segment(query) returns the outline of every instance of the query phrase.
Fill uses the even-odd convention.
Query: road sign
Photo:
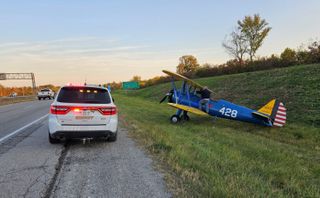
[[[36,88],[35,77],[34,73],[0,73],[0,80],[30,80],[32,81],[32,85],[34,94],[36,94]]]
[[[139,89],[140,87],[139,82],[133,81],[129,82],[123,82],[122,85],[122,89],[126,90],[131,89]]]

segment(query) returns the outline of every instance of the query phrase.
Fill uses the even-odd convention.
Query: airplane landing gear
[[[186,114],[182,116],[182,119],[186,121],[189,121],[190,119],[190,117]]]
[[[188,121],[190,120],[190,118],[187,114],[188,112],[186,111],[178,110],[176,114],[171,116],[170,120],[171,122],[171,123],[175,124],[181,121],[181,120]]]
[[[188,121],[190,120],[190,118],[187,114],[188,112],[187,111],[183,111],[183,115],[181,116],[183,120]]]
[[[171,123],[175,124],[179,122],[181,119],[179,116],[175,115],[173,115],[173,117],[172,115],[170,119]]]

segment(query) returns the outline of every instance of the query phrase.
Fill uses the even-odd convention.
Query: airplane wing
[[[172,103],[168,103],[168,105],[170,105],[172,107],[183,110],[184,111],[185,111],[196,114],[196,115],[200,115],[205,116],[203,115],[208,115],[208,114],[196,108],[191,107],[179,104]]]
[[[167,74],[168,74],[168,75],[176,78],[176,79],[185,81],[191,85],[197,88],[204,89],[204,87],[198,83],[197,83],[194,81],[186,77],[176,73],[165,70],[162,71]],[[211,93],[212,91],[208,89]]]

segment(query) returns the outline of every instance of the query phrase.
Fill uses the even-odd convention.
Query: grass
[[[17,97],[13,98],[5,97],[0,97],[0,106],[5,105],[17,103],[31,101],[36,100],[36,97],[34,96],[25,96],[21,97]]]
[[[269,128],[241,122],[205,117],[192,116],[190,121],[175,125],[169,124],[169,117],[174,113],[174,109],[158,104],[159,99],[170,89],[170,84],[163,84],[127,93],[119,91],[113,94],[120,111],[121,118],[133,128],[131,135],[137,139],[162,162],[168,167],[170,181],[176,190],[176,196],[183,197],[301,197],[320,197],[320,189],[320,91],[319,87],[320,77],[320,65],[305,65],[273,70],[197,79],[198,82],[214,90],[214,98],[218,99],[222,98],[256,109],[263,105],[271,99],[277,97],[284,102],[288,110],[288,124],[283,128]]]

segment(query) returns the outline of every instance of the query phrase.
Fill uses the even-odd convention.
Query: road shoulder
[[[70,143],[68,151],[60,173],[56,181],[55,187],[53,191],[53,197],[88,197],[93,195],[97,197],[172,197],[166,187],[162,174],[154,169],[153,162],[142,150],[138,148],[135,142],[127,136],[128,132],[126,128],[119,128],[118,140],[112,143],[101,140],[96,140],[86,144],[82,144],[81,141],[74,141]]]

